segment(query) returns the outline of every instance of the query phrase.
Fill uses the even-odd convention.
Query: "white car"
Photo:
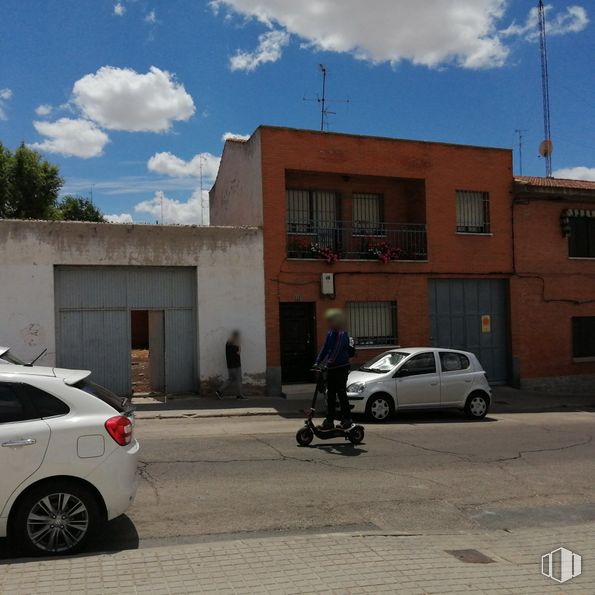
[[[17,549],[24,553],[45,555],[69,554],[80,550],[105,522],[124,513],[132,502],[136,491],[139,445],[133,435],[134,420],[128,401],[89,381],[90,372],[41,367],[29,367],[7,364],[0,367],[0,537],[8,537]]]
[[[483,419],[488,412],[491,399],[491,389],[484,370],[474,354],[456,350],[429,348],[406,348],[387,351],[372,359],[349,375],[347,393],[353,413],[365,413],[371,420],[379,422],[387,420],[396,410],[452,408],[462,409],[472,419]]]

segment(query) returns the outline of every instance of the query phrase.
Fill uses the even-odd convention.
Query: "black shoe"
[[[322,424],[318,425],[316,429],[323,431],[329,431],[335,429],[333,420],[325,419]]]
[[[243,395],[239,395],[235,397],[237,398],[235,399],[240,400],[246,400],[249,398]]]
[[[346,420],[344,421],[343,421],[338,425],[339,429],[344,430],[348,430],[353,426],[353,422],[350,420]]]
[[[222,400],[223,398],[223,394],[219,391],[215,391],[215,395],[217,399]]]

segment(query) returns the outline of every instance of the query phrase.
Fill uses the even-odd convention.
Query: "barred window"
[[[457,232],[462,233],[490,233],[489,200],[489,193],[485,192],[465,191],[457,191],[456,196],[457,226]]]
[[[382,223],[383,219],[383,197],[379,194],[354,193],[352,202],[353,214],[352,216],[354,228],[354,235],[384,235]]]
[[[363,346],[386,345],[398,345],[397,330],[396,302],[386,301],[377,301],[373,302],[348,302],[348,315],[350,332],[355,341],[356,345]]]
[[[309,233],[316,233],[317,229],[336,227],[338,194],[334,192],[324,191],[296,190],[292,189],[286,191],[288,232],[300,234]]]
[[[595,357],[595,317],[572,317],[572,324],[573,358],[591,358]]]

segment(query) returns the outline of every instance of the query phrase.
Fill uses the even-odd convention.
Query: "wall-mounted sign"
[[[482,333],[486,334],[491,333],[491,316],[489,315],[482,315],[481,318],[481,325]]]

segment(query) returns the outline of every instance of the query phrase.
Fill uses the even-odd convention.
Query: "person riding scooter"
[[[334,429],[336,398],[339,398],[341,413],[340,429],[348,429],[353,425],[347,391],[347,382],[350,369],[350,359],[355,353],[354,344],[345,327],[345,315],[340,309],[330,309],[326,312],[325,317],[329,324],[329,329],[323,346],[315,362],[316,367],[324,366],[327,370],[327,415],[325,421],[317,428],[321,430],[330,430]]]

